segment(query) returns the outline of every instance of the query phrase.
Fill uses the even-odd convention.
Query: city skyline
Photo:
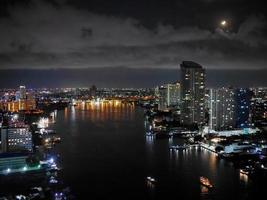
[[[0,199],[11,200],[35,199],[50,200],[117,199],[145,199],[150,200],[178,198],[182,200],[225,199],[248,200],[266,197],[267,163],[267,7],[259,0],[55,0],[0,0],[0,189]]]

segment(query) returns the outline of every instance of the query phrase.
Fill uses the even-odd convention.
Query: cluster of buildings
[[[18,120],[17,114],[10,114],[6,113],[1,115],[2,121],[0,124],[0,174],[7,174],[13,172],[15,170],[20,171],[24,171],[28,169],[27,164],[27,159],[33,151],[32,133],[30,130],[29,125],[26,125],[25,123]]]
[[[175,82],[177,83],[167,84],[163,85],[155,88],[155,96],[157,97],[158,103],[157,101],[159,110],[165,110],[171,107],[175,107],[180,105],[180,100],[181,102],[180,95],[180,84],[179,82]]]
[[[221,132],[219,131],[241,130],[243,131],[256,126],[266,126],[267,118],[267,88],[234,88],[230,87],[216,88],[207,88],[205,84],[206,72],[204,68],[199,64],[189,61],[183,61],[181,65],[180,79],[180,83],[168,84],[155,88],[155,96],[157,97],[158,109],[161,110],[171,110],[174,108],[178,110],[180,114],[180,123],[185,126],[196,125],[202,128],[206,127],[206,130]]]
[[[254,127],[251,119],[252,112],[251,114],[251,103],[253,94],[251,90],[241,88],[237,89],[229,88],[222,88],[218,89],[210,89],[208,97],[209,119],[209,128],[215,130],[229,130],[235,128],[245,128]]]
[[[9,153],[28,152],[32,152],[32,134],[30,130],[28,125],[27,125],[22,122],[17,122],[13,123],[9,123],[7,126],[4,126],[0,127],[1,138],[0,145],[0,153]]]
[[[36,103],[34,98],[32,94],[27,91],[25,86],[20,86],[18,90],[7,90],[1,93],[0,106],[0,174],[6,174],[19,170],[28,169],[26,160],[33,151],[32,133],[29,126],[23,122],[23,120],[19,119],[18,111],[25,111],[32,110],[36,109]]]
[[[17,91],[5,91],[0,100],[0,110],[13,112],[17,112],[23,110],[32,110],[36,109],[36,102],[34,97],[31,93],[26,91],[26,87],[21,85]]]

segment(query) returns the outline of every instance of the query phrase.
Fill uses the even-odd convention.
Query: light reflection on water
[[[111,101],[98,102],[90,101],[77,103],[77,106],[72,106],[71,109],[71,113],[75,115],[75,110],[91,112],[88,116],[92,122],[96,122],[100,121],[104,122],[108,120],[113,120],[118,121],[116,120],[126,119],[130,120],[133,119],[134,112],[135,108],[135,105],[130,103],[126,103],[118,100],[109,100]],[[86,114],[83,113],[82,117],[85,117]],[[64,117],[68,117],[67,113]],[[74,116],[71,120],[75,120]]]
[[[245,183],[246,186],[248,183],[248,177],[249,179],[248,175],[240,173],[239,172],[240,180],[241,181],[244,183]]]
[[[95,104],[86,102],[79,104],[73,108],[68,108],[61,112],[56,113],[58,119],[56,124],[57,132],[64,129],[66,133],[62,134],[63,141],[61,145],[61,149],[63,166],[66,170],[64,176],[71,183],[78,194],[85,195],[88,191],[88,180],[94,181],[94,188],[92,196],[99,196],[112,199],[117,197],[122,188],[134,195],[138,193],[144,199],[152,199],[156,196],[166,198],[168,194],[179,199],[195,199],[196,195],[200,199],[204,199],[211,194],[205,190],[208,189],[200,187],[199,176],[205,176],[209,178],[215,187],[214,191],[216,199],[229,199],[233,193],[239,197],[240,185],[233,181],[235,179],[239,182],[239,176],[232,166],[226,163],[222,160],[218,161],[217,157],[213,154],[197,147],[193,147],[185,151],[173,151],[168,149],[170,145],[182,144],[183,140],[175,138],[171,139],[155,139],[151,137],[146,137],[144,125],[149,126],[144,120],[143,110],[134,106],[135,105],[119,102],[112,102]],[[158,181],[156,185],[151,185],[143,180],[150,175],[154,176]],[[145,198],[147,193],[149,194],[149,198]],[[74,137],[75,133],[80,137]]]

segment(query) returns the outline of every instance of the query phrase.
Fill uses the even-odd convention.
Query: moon
[[[227,21],[223,20],[222,22],[221,20],[221,25],[224,26],[228,25],[227,24]]]

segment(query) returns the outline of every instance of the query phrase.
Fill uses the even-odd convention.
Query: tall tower
[[[235,110],[235,108],[234,89],[230,88],[221,88],[217,89],[210,89],[209,92],[209,128],[217,131],[230,130],[234,128],[235,126],[234,114]]]
[[[252,96],[252,92],[248,89],[244,88],[240,88],[235,90],[235,101],[236,105],[235,112],[235,116],[236,128],[247,128],[249,127],[251,122],[250,119],[250,106]]]
[[[181,70],[181,99],[182,103],[181,110],[181,123],[185,125],[189,125],[196,124],[200,125],[204,123],[205,119],[204,101],[205,93],[205,69],[200,65],[194,62],[190,61],[183,61],[181,65],[180,64]]]
[[[25,100],[26,98],[26,87],[24,86],[20,86],[19,89],[19,96],[20,100]]]
[[[180,102],[180,83],[178,82],[171,84],[166,84],[167,92],[167,105],[170,106],[179,106]]]

